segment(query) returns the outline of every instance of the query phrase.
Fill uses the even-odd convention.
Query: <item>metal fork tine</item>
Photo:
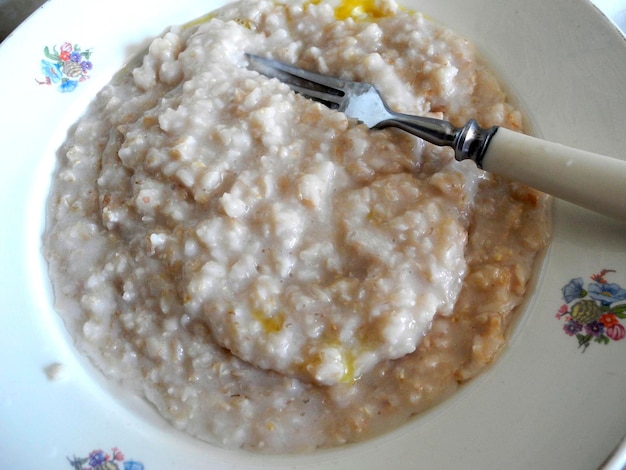
[[[302,95],[307,98],[317,101],[321,102],[327,106],[333,109],[337,108],[342,104],[344,99],[343,96],[328,93],[324,91],[320,91],[313,89],[304,87],[291,83],[287,83],[290,88],[297,93]]]
[[[316,73],[270,59],[265,58],[252,54],[246,53],[247,58],[258,68],[262,68],[265,75],[271,76],[277,78],[293,87],[300,87],[303,94],[308,90],[316,90],[325,96],[312,96],[313,98],[327,100],[329,94],[340,97],[345,95],[344,87],[347,81],[345,80]],[[338,102],[333,100],[332,102]]]

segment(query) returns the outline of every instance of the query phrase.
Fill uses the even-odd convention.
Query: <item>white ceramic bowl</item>
[[[396,468],[547,468],[596,469],[626,432],[626,340],[610,340],[608,345],[591,341],[587,348],[579,348],[577,338],[564,333],[565,319],[555,317],[568,299],[563,296],[581,286],[595,293],[591,276],[607,268],[605,288],[620,296],[616,286],[626,286],[626,226],[556,200],[554,214],[554,236],[507,350],[493,368],[448,401],[399,429],[366,443],[299,456],[260,456],[215,448],[178,433],[160,419],[150,407],[104,381],[75,350],[53,308],[40,246],[45,200],[56,151],[71,126],[95,94],[135,51],[170,24],[186,22],[219,6],[222,0],[130,1],[85,2],[81,0],[51,0],[0,46],[0,63],[3,69],[0,116],[2,141],[0,271],[2,303],[0,321],[0,467],[5,468],[72,468],[71,461],[105,456],[122,468],[169,469],[318,468],[365,469]],[[406,0],[402,4],[422,11],[471,39],[501,76],[528,116],[533,131],[541,137],[622,159],[626,154],[626,43],[618,31],[586,0],[437,0]],[[47,85],[39,67],[46,48],[67,41],[92,51],[90,77],[69,93],[60,93],[55,84]]]

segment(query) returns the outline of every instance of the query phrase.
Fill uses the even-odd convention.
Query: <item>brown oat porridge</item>
[[[474,117],[484,126],[500,125],[521,131],[521,114],[509,104],[494,74],[477,58],[470,43],[446,29],[384,0],[350,15],[345,3],[296,1],[285,4],[254,0],[230,4],[193,25],[172,28],[152,43],[142,65],[122,73],[102,91],[70,133],[54,175],[44,245],[59,310],[79,348],[110,378],[146,397],[174,426],[211,443],[266,452],[301,452],[365,439],[390,429],[444,399],[494,361],[506,342],[505,333],[524,294],[536,255],[550,236],[546,196],[478,170],[472,162],[455,162],[449,149],[436,148],[396,129],[372,131],[323,106],[294,94],[284,85],[247,69],[245,51],[378,86],[392,108],[407,113],[445,118],[458,125]]]

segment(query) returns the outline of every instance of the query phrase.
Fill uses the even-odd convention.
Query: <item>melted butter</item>
[[[355,19],[368,19],[381,18],[389,15],[389,11],[386,10],[377,5],[377,0],[342,0],[340,4],[335,9],[335,18],[338,20],[344,20],[351,17]]]
[[[351,354],[343,354],[342,357],[344,369],[344,373],[338,383],[348,384],[353,382],[359,378],[355,376],[355,371],[354,356]]]
[[[280,331],[283,327],[284,323],[284,315],[277,313],[269,314],[266,312],[259,310],[254,310],[252,313],[253,317],[260,323],[266,333],[276,333]]]
[[[252,24],[250,20],[246,19],[235,18],[237,19],[233,20],[236,22],[247,29],[251,30],[252,28]]]
[[[186,29],[200,25],[208,22],[216,16],[216,12],[211,12],[196,19],[186,23],[181,28]]]

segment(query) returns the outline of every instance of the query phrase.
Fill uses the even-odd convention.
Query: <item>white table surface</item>
[[[594,4],[610,18],[623,32],[626,31],[626,0],[591,0]]]

